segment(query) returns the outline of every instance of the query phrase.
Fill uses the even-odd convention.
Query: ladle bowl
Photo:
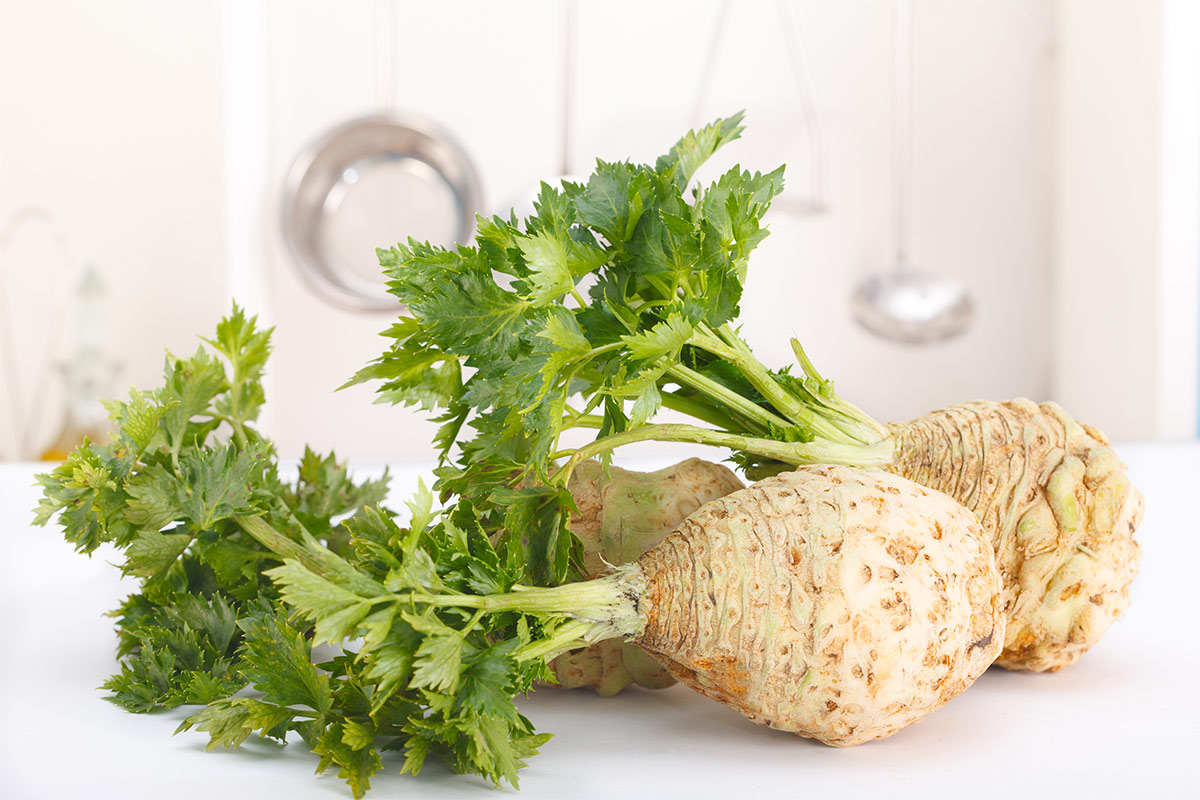
[[[908,266],[902,266],[874,275],[858,285],[851,298],[851,307],[856,320],[865,328],[884,338],[908,344],[926,344],[950,339],[962,333],[969,325],[974,315],[974,306],[965,288],[958,282]]]

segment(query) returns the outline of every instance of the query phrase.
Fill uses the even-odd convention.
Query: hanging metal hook
[[[825,143],[826,139],[826,128],[816,87],[794,4],[784,0],[779,0],[777,6],[784,38],[793,68],[793,73],[800,96],[802,110],[809,139],[810,173],[811,191],[807,200],[782,198],[784,209],[804,213],[819,214],[828,211],[826,192],[827,164]]]

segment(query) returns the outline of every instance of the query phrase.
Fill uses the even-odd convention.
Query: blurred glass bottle
[[[110,427],[107,413],[99,400],[112,396],[111,385],[117,366],[107,353],[108,314],[106,289],[96,266],[90,264],[85,270],[75,293],[72,331],[73,335],[71,358],[60,367],[65,383],[63,421],[52,441],[41,455],[43,461],[62,461],[86,439],[99,443],[108,442]]]

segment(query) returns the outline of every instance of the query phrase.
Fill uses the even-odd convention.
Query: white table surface
[[[431,761],[419,778],[397,775],[398,759],[388,756],[368,798],[675,798],[966,797],[971,798],[1200,797],[1194,766],[1200,758],[1200,626],[1190,617],[1200,588],[1200,445],[1130,445],[1117,447],[1147,499],[1147,515],[1137,535],[1145,554],[1131,609],[1077,665],[1060,673],[1035,675],[992,669],[965,693],[925,720],[882,741],[840,751],[761,727],[681,686],[660,692],[630,691],[609,700],[585,691],[541,690],[520,704],[537,729],[557,734],[521,774],[521,791],[493,793],[481,779],[451,774]],[[0,464],[0,606],[7,622],[0,661],[0,799],[119,798],[129,799],[350,798],[350,792],[333,771],[314,778],[315,758],[302,746],[249,741],[239,751],[205,753],[206,733],[171,734],[188,710],[132,715],[104,701],[96,688],[114,669],[114,624],[104,616],[130,589],[103,549],[90,559],[77,555],[53,527],[35,528],[29,523],[37,495],[32,476],[44,466]],[[420,468],[399,464],[394,485],[398,496],[407,495]]]

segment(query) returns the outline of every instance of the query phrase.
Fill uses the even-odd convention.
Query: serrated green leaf
[[[628,348],[630,356],[634,359],[642,361],[651,361],[663,358],[674,358],[694,332],[693,326],[679,315],[673,314],[666,319],[656,324],[648,330],[622,337]]]
[[[516,789],[519,789],[518,769],[522,764],[513,741],[510,724],[504,720],[489,714],[472,715],[472,726],[469,731],[469,757],[475,766],[485,771],[497,781],[505,780]]]
[[[370,381],[378,381],[376,402],[418,407],[427,411],[449,405],[461,389],[462,383],[461,365],[458,358],[429,344],[416,334],[421,333],[420,324],[414,318],[407,318],[384,333],[400,340],[379,357],[356,373],[342,388]]]
[[[243,672],[254,688],[263,693],[263,701],[286,706],[306,706],[324,717],[330,710],[333,700],[328,676],[320,673],[311,662],[309,647],[302,636],[288,624],[281,614],[272,615],[256,614],[239,621],[239,626],[244,634],[242,653],[244,661]]]
[[[374,728],[358,721],[347,719],[344,724],[342,736],[342,742],[353,750],[362,750],[373,745],[376,736]]]
[[[670,175],[679,187],[685,187],[698,168],[723,145],[739,137],[743,129],[742,122],[745,112],[739,112],[729,117],[717,121],[698,130],[689,131],[674,145],[668,153],[658,159],[655,166],[658,171]]]
[[[280,586],[284,601],[298,609],[304,617],[318,621],[314,639],[319,643],[339,643],[356,629],[357,625],[370,611],[370,605],[359,596],[333,582],[319,576],[297,562],[288,561],[282,566],[269,570],[266,574]]]
[[[127,516],[132,523],[142,529],[155,531],[163,529],[172,522],[185,518],[187,514],[180,501],[180,496],[185,494],[176,477],[162,465],[152,465],[124,484],[129,497],[127,504]]]
[[[515,721],[518,715],[512,699],[515,692],[511,655],[521,643],[519,639],[515,638],[491,645],[469,656],[465,661],[458,693],[459,702],[473,711],[500,719]]]
[[[347,722],[333,722],[312,750],[322,758],[317,771],[322,772],[334,763],[339,767],[338,775],[349,785],[356,800],[363,797],[370,787],[370,780],[382,767],[382,760],[374,746],[359,748],[350,747],[345,741]]]
[[[407,686],[412,676],[412,670],[416,650],[420,641],[420,634],[401,620],[393,619],[392,625],[382,643],[372,648],[367,659],[367,677],[376,684],[376,691],[372,701],[372,713],[376,713],[397,691]]]
[[[234,304],[232,313],[218,324],[215,338],[206,341],[229,360],[232,372],[227,395],[217,398],[215,405],[218,411],[238,424],[255,419],[265,398],[261,381],[266,363],[270,353],[270,341],[273,329],[259,330],[257,326],[257,317],[247,317],[242,309]]]
[[[157,393],[158,404],[165,409],[160,420],[160,426],[170,447],[178,451],[189,443],[189,433],[196,434],[198,429],[191,425],[193,419],[209,412],[217,395],[227,387],[227,377],[223,366],[202,349],[189,359],[176,359],[168,355],[165,370],[165,384]]]
[[[439,692],[453,692],[458,684],[462,659],[466,646],[462,637],[452,630],[448,633],[436,635],[427,634],[418,647],[415,656],[413,673],[408,686],[414,689],[424,688]],[[418,625],[413,621],[423,619],[414,615],[404,614],[405,620],[416,629]]]
[[[263,471],[266,453],[263,447],[251,446],[242,451],[232,445],[223,445],[211,449],[190,451],[181,459],[179,489],[177,497],[180,508],[189,520],[202,529],[212,528],[216,521],[255,512],[252,502],[253,482]]]
[[[126,550],[126,559],[122,569],[125,574],[148,578],[162,573],[175,563],[180,555],[185,551],[194,538],[188,533],[161,533],[155,530],[143,530]]]
[[[283,738],[273,734],[292,720],[296,715],[296,711],[280,705],[243,697],[226,697],[214,701],[198,712],[186,718],[176,730],[176,734],[193,729],[209,733],[210,738],[206,748],[211,751],[217,748],[236,749],[252,734],[256,733],[263,737]]]
[[[103,401],[110,419],[116,426],[123,440],[129,443],[136,455],[140,456],[159,432],[159,425],[166,408],[156,403],[151,403],[154,394],[131,389],[128,402],[114,401]]]
[[[524,315],[529,307],[527,301],[497,284],[490,269],[474,248],[459,247],[450,252],[425,244],[410,242],[393,248],[396,265],[387,271],[392,276],[388,290],[407,304],[410,312],[421,321],[426,342],[449,354],[486,361],[511,357],[519,348],[519,336],[524,327]]]
[[[417,488],[410,499],[405,504],[410,514],[409,526],[411,530],[424,530],[430,525],[434,518],[433,505],[433,494],[426,485],[423,478],[418,478]]]
[[[407,774],[415,776],[420,773],[430,749],[431,739],[419,736],[409,736],[406,741],[404,762],[399,770],[400,774]]]
[[[647,383],[637,396],[630,414],[630,425],[634,427],[644,424],[658,411],[662,404],[662,398],[656,382]]]
[[[206,564],[212,569],[219,581],[228,586],[235,587],[245,584],[251,584],[257,587],[258,577],[265,564],[274,565],[278,563],[278,557],[268,552],[264,552],[263,548],[227,536],[201,537],[196,548]]]
[[[256,380],[261,377],[271,350],[270,340],[274,328],[262,330],[257,329],[257,316],[247,316],[244,310],[235,303],[231,314],[219,322],[214,339],[204,339],[226,357],[236,368],[242,381]]]
[[[563,191],[543,181],[540,184],[538,197],[534,202],[535,214],[525,222],[528,233],[546,232],[554,237],[565,237],[576,219],[574,203],[567,191]]]
[[[574,278],[570,270],[566,245],[562,240],[546,233],[539,232],[519,240],[518,245],[525,259],[530,273],[524,278],[529,288],[526,298],[533,306],[538,307],[557,301],[574,288]]]
[[[323,520],[327,526],[332,518],[355,512],[367,505],[375,505],[383,501],[387,494],[389,477],[386,469],[380,478],[356,483],[352,479],[345,463],[339,462],[333,452],[323,456],[306,446],[299,467],[299,472],[295,487],[288,492],[288,504],[296,513]]]
[[[436,592],[445,588],[438,574],[436,566],[428,554],[424,550],[417,549],[407,553],[401,564],[391,569],[384,582],[385,588],[393,592],[405,589],[423,589]]]
[[[572,355],[586,354],[591,350],[591,346],[574,315],[566,309],[561,307],[555,307],[549,311],[545,318],[544,327],[534,335],[550,343],[557,349]]]
[[[580,221],[598,231],[612,245],[618,247],[629,239],[643,212],[650,193],[649,181],[644,171],[627,163],[611,163],[599,161],[584,190],[574,201]]]

